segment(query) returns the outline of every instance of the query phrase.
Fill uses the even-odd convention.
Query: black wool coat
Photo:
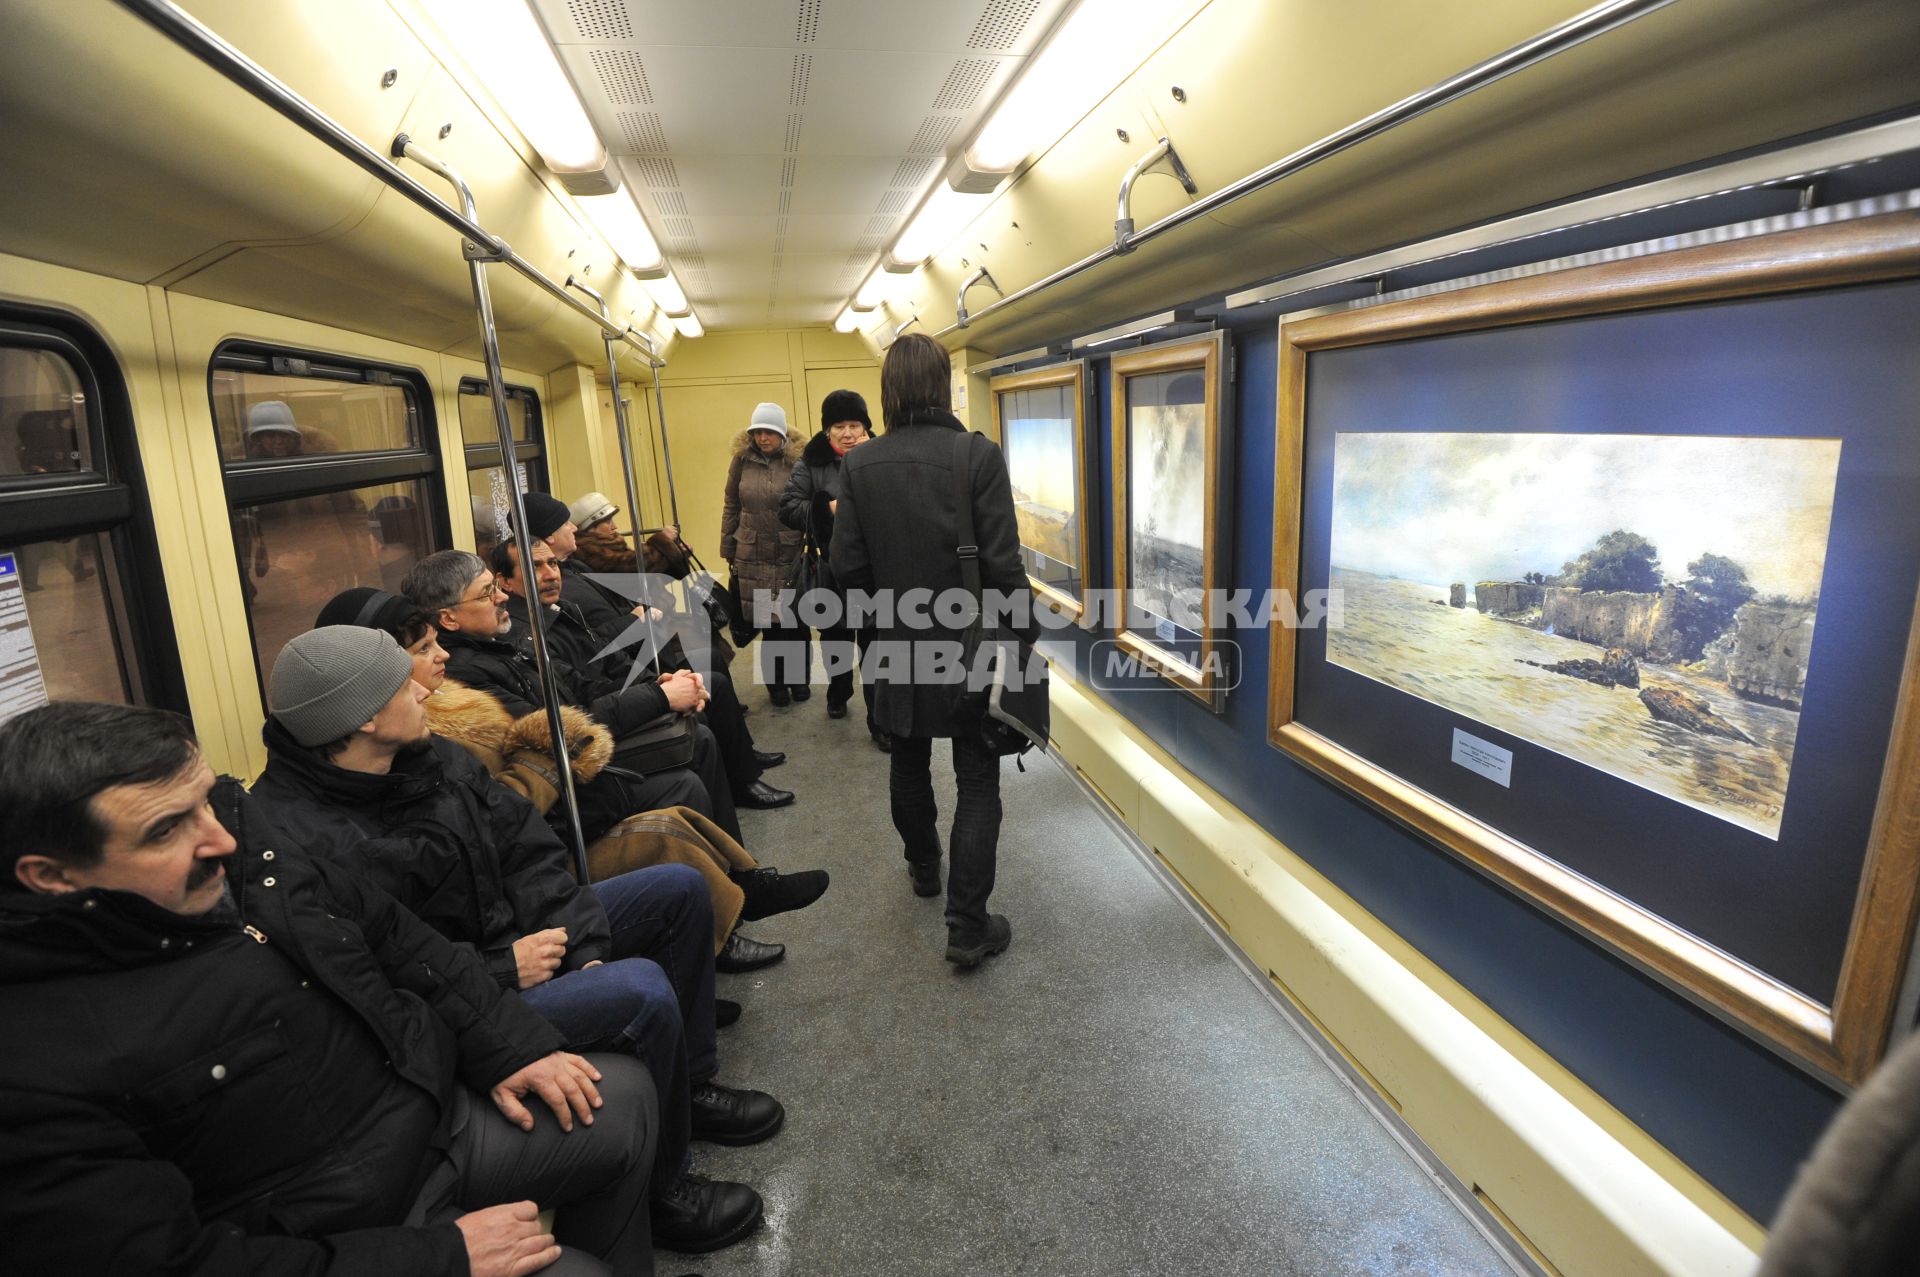
[[[465,748],[436,736],[424,750],[397,756],[389,774],[373,775],[341,769],[296,741],[271,717],[264,730],[270,761],[251,791],[281,823],[300,829],[310,853],[365,875],[448,938],[477,952],[502,989],[518,989],[518,977],[512,942],[545,928],[565,927],[569,936],[562,974],[611,957],[610,926],[596,895],[575,880],[568,851],[536,807],[494,778]]]
[[[787,527],[809,534],[822,560],[820,581],[823,588],[836,589],[840,587],[831,567],[831,549],[835,520],[831,504],[840,497],[843,485],[844,460],[834,449],[823,429],[808,441],[781,497],[779,517]]]
[[[962,590],[953,468],[955,438],[966,429],[950,412],[920,412],[850,452],[842,462],[842,484],[830,553],[837,579],[843,588],[891,592],[896,601],[908,590]],[[903,606],[877,630],[881,664],[874,678],[874,716],[879,728],[897,736],[951,737],[966,720],[964,685],[912,679],[913,664],[942,652],[958,652],[965,632],[940,625],[910,626]],[[974,435],[967,450],[968,480],[982,588],[1019,599],[1018,632],[1030,642],[1037,634],[1028,579],[1021,560],[1009,476],[1001,449],[985,436]]]
[[[465,684],[493,693],[515,718],[542,709],[545,703],[525,627],[524,604],[510,597],[508,611],[516,616],[516,640],[473,637],[457,631],[442,631],[439,638],[449,657],[447,675]],[[562,702],[582,709],[620,738],[670,710],[666,692],[644,678],[623,689],[624,677],[596,676],[590,671],[581,671],[556,654],[555,667]]]
[[[312,859],[230,779],[215,787],[214,810],[240,844],[226,866],[237,915],[175,915],[132,893],[95,888],[58,896],[0,887],[0,1017],[10,1044],[0,1055],[0,1250],[10,1274],[258,1274],[264,1277],[456,1277],[469,1269],[457,1227],[401,1228],[432,1145],[443,1142],[456,1083],[484,1092],[516,1070],[562,1046],[558,1031],[492,980],[474,955],[450,943],[365,879]]]

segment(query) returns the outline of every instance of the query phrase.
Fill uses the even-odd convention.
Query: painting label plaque
[[[1511,787],[1512,752],[1456,728],[1452,732],[1451,761],[1491,780],[1505,787]]]

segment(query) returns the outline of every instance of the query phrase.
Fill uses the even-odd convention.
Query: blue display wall
[[[1155,739],[1204,781],[1335,883],[1763,1224],[1771,1218],[1797,1167],[1840,1103],[1839,1094],[1444,851],[1422,840],[1273,748],[1267,741],[1268,644],[1265,630],[1240,636],[1238,683],[1217,715],[1186,694],[1160,688],[1092,691]],[[1224,588],[1262,593],[1272,580],[1277,331],[1271,321],[1230,330],[1236,368],[1230,391],[1233,449],[1228,465],[1230,550],[1223,577]],[[1087,432],[1097,475],[1090,584],[1103,588],[1112,571],[1110,381],[1105,359],[1088,363],[1095,404]],[[1049,631],[1042,647],[1088,688],[1093,645],[1108,636],[1077,629]]]

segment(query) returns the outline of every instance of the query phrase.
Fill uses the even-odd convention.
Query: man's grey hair
[[[406,575],[400,590],[415,606],[436,616],[441,609],[455,606],[472,583],[488,571],[486,564],[476,555],[464,550],[445,550],[430,555],[418,562]]]

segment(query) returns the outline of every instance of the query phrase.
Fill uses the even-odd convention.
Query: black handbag
[[[611,766],[644,775],[689,765],[694,757],[694,739],[692,718],[670,710],[616,739]]]
[[[810,592],[820,587],[822,579],[820,556],[814,543],[811,528],[804,532],[802,551],[786,574],[783,586],[794,591],[794,604],[797,608],[800,599]]]
[[[963,432],[956,440],[953,459],[955,511],[959,540],[958,553],[964,586],[975,598],[976,610],[962,647],[967,669],[990,668],[992,677],[984,690],[969,693],[964,708],[977,715],[976,737],[988,750],[999,755],[1020,755],[1035,747],[1046,748],[1050,731],[1050,676],[1045,662],[1035,658],[1032,645],[1020,636],[984,632],[984,604],[972,507],[969,463],[973,434]]]

